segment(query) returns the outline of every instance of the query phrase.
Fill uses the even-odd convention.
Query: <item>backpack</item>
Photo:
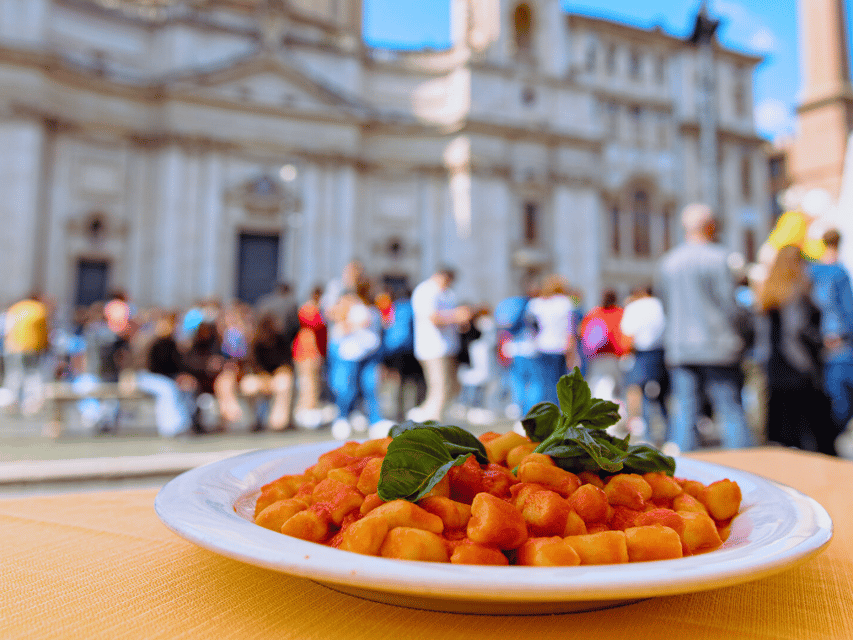
[[[508,298],[503,300],[496,305],[494,312],[494,318],[497,328],[509,332],[513,337],[518,335],[525,329],[525,315],[528,299],[521,296]]]

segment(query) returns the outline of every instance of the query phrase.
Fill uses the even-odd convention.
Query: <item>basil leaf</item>
[[[676,464],[673,458],[648,445],[641,444],[639,445],[630,445],[628,448],[623,471],[627,473],[636,473],[640,474],[651,472],[661,471],[671,476],[674,475]]]
[[[533,406],[521,422],[527,436],[534,442],[542,442],[556,430],[560,421],[560,408],[556,405],[550,402],[542,402]]]
[[[583,414],[577,417],[577,422],[591,429],[605,429],[615,424],[620,420],[619,407],[616,403],[610,401],[599,399],[592,399]]]
[[[564,437],[564,441],[576,444],[588,454],[602,470],[611,473],[615,473],[621,471],[623,467],[622,461],[618,455],[614,457],[612,449],[606,443],[594,438],[590,432],[582,428],[576,427],[571,427],[566,430]]]
[[[438,426],[440,424],[435,421],[428,421],[421,423],[411,420],[407,420],[390,428],[389,435],[393,438],[395,438],[402,433],[409,430],[414,429],[434,426]]]
[[[560,406],[562,413],[571,418],[581,415],[586,411],[591,401],[591,391],[588,385],[584,379],[579,368],[575,367],[571,373],[561,377],[557,384],[556,390]]]
[[[419,423],[409,420],[401,424],[393,426],[389,434],[395,439],[401,434],[415,430],[429,430],[441,437],[452,457],[462,455],[473,454],[481,464],[487,464],[489,460],[484,446],[481,441],[469,432],[457,426],[451,425],[442,425],[434,421]]]
[[[402,432],[390,443],[381,467],[379,484],[377,489],[379,497],[385,501],[400,499],[416,501],[424,497],[447,473],[451,467],[461,465],[467,459],[468,454],[456,458],[451,455],[442,437],[432,429],[418,428]]]

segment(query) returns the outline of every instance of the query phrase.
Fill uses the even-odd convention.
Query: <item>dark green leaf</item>
[[[622,462],[617,454],[614,459],[613,451],[606,442],[597,439],[587,430],[581,427],[569,427],[564,436],[564,442],[573,443],[582,448],[595,462],[604,472],[615,473],[621,471],[623,466]]]
[[[630,445],[625,459],[623,471],[627,473],[636,473],[641,474],[649,472],[657,472],[661,471],[671,476],[675,474],[675,460],[653,447],[641,444],[642,445]]]
[[[403,433],[415,430],[428,430],[439,435],[444,442],[451,457],[470,454],[475,455],[478,461],[483,464],[488,463],[487,453],[481,441],[469,432],[457,426],[451,425],[442,425],[434,421],[420,423],[409,420],[401,424],[393,426],[389,434],[395,439]]]
[[[550,402],[542,402],[533,406],[521,422],[527,436],[534,442],[542,442],[556,430],[559,424],[560,418],[560,408],[556,405]]]
[[[401,499],[416,501],[422,498],[444,477],[451,467],[463,464],[469,455],[454,457],[449,453],[445,442],[441,436],[432,429],[411,429],[401,433],[390,443],[381,468],[378,489],[379,497],[386,501]]]
[[[579,368],[575,367],[571,373],[561,377],[557,384],[557,395],[562,413],[571,419],[584,413],[587,409],[591,400],[591,391],[588,385],[584,379]],[[577,422],[580,420],[572,420],[572,422]]]
[[[405,431],[432,426],[439,426],[439,423],[435,421],[427,421],[422,423],[411,420],[407,420],[395,425],[390,429],[389,434],[393,439]]]
[[[577,423],[581,423],[585,426],[592,429],[605,429],[615,424],[620,420],[619,407],[616,403],[610,401],[599,399],[592,399],[582,414],[575,416]]]

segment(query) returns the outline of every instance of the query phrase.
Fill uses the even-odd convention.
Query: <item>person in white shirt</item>
[[[539,295],[528,302],[526,312],[535,324],[536,330],[535,344],[537,352],[534,378],[533,403],[546,401],[558,403],[556,388],[557,382],[567,371],[567,354],[574,351],[574,343],[572,323],[573,301],[567,296],[568,286],[564,278],[555,274],[549,276],[543,281]]]
[[[633,435],[643,435],[651,423],[651,407],[656,404],[665,424],[668,419],[666,404],[669,384],[664,359],[664,334],[666,326],[666,319],[661,301],[653,296],[651,287],[644,287],[635,291],[630,302],[625,306],[620,328],[624,336],[630,340],[635,362],[626,377],[626,399],[630,417],[628,428]]]
[[[411,298],[414,317],[414,352],[423,369],[427,386],[427,393],[423,403],[409,412],[408,417],[416,421],[436,420],[440,421],[448,404],[460,392],[457,374],[459,343],[459,326],[470,321],[470,313],[467,307],[459,306],[451,286],[456,276],[452,269],[442,268],[415,288]]]

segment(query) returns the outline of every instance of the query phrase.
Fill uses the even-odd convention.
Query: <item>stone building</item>
[[[701,84],[697,48],[684,36],[563,12],[558,0],[451,0],[452,45],[444,50],[395,51],[370,48],[362,40],[361,0],[0,0],[0,270],[0,305],[38,288],[65,306],[97,299],[111,289],[123,289],[140,305],[185,306],[202,297],[255,299],[277,280],[292,281],[300,295],[339,274],[344,263],[357,256],[379,280],[415,284],[442,264],[457,268],[462,299],[492,303],[518,291],[526,275],[561,272],[594,303],[604,285],[623,292],[651,279],[658,256],[679,240],[678,211],[686,203],[703,197],[699,106],[704,89],[715,107],[717,200],[723,220],[722,240],[734,251],[749,255],[768,229],[767,163],[753,123],[752,74],[758,58],[713,44],[713,82]]]

